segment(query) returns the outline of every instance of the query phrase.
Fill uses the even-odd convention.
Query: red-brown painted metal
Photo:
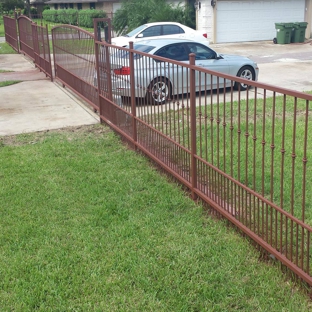
[[[67,25],[62,25],[52,28],[52,36],[53,48],[54,62],[55,78],[62,82],[66,86],[77,93],[95,109],[93,110],[98,110],[99,106],[98,101],[97,88],[95,85],[95,75],[96,71],[95,62],[94,37],[92,33],[86,31],[75,26]]]
[[[4,25],[5,37],[6,42],[17,52],[19,52],[19,46],[17,22],[15,18],[10,17],[6,16],[3,16]]]
[[[308,147],[311,119],[310,108],[312,95],[250,81],[248,90],[234,90],[235,82],[244,83],[244,79],[207,70],[194,66],[194,56],[190,55],[190,64],[168,60],[125,48],[119,48],[96,40],[99,52],[105,48],[110,55],[109,63],[102,67],[99,84],[100,91],[101,119],[109,125],[190,189],[194,198],[199,197],[225,217],[306,282],[312,285],[310,266],[311,249],[310,242],[312,215],[309,208],[312,204],[312,199],[308,196],[310,187],[307,183],[312,168],[308,161],[310,155]],[[174,90],[163,105],[150,105],[150,96],[155,91],[144,81],[149,80],[151,84],[165,81],[170,76],[169,90]],[[121,52],[129,56],[122,59],[116,57]],[[173,71],[184,71],[184,75],[175,75]],[[214,91],[210,90],[214,80]],[[151,77],[151,72],[158,73]],[[105,95],[108,91],[110,100]],[[126,93],[124,87],[129,88]],[[166,73],[164,68],[169,68]]]
[[[51,59],[49,39],[47,25],[46,27],[40,26],[36,24],[32,23],[32,30],[34,46],[34,59],[36,66],[37,67],[46,74],[46,76],[50,77],[51,81],[53,81],[52,67],[51,63]]]
[[[35,60],[34,49],[34,40],[32,30],[32,20],[27,17],[22,15],[17,18],[18,28],[19,34],[20,52],[26,55],[34,61]]]

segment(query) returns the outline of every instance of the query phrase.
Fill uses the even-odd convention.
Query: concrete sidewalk
[[[17,80],[22,80],[17,84],[0,88],[0,136],[19,134],[53,129],[57,129],[70,126],[77,126],[94,124],[99,123],[100,119],[87,104],[82,101],[72,93],[68,91],[57,83],[52,81],[43,73],[38,70],[30,60],[21,54],[12,54],[8,55],[0,55],[0,69],[14,72],[8,72],[0,73],[0,81]]]

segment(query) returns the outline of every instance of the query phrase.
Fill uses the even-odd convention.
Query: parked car
[[[178,39],[173,40],[167,39],[154,39],[137,42],[134,46],[134,50],[154,55],[181,62],[189,63],[189,53],[195,53],[195,63],[200,67],[250,80],[257,80],[259,71],[257,64],[248,58],[242,56],[234,55],[219,54],[210,48],[200,43],[188,40]],[[147,97],[150,104],[161,104],[165,103],[174,95],[188,92],[189,82],[188,84],[189,77],[187,68],[183,66],[178,66],[174,64],[154,59],[135,53],[134,58],[135,97],[140,98]],[[130,79],[129,50],[119,50],[110,56],[111,63],[112,94],[123,97],[130,97]],[[217,76],[211,75],[205,75],[204,72],[199,80],[200,75],[196,75],[196,91],[201,91],[218,88],[218,86],[223,86],[223,83],[218,84]],[[236,82],[234,88],[245,91],[248,87],[248,83],[240,83]],[[105,83],[106,75],[104,70],[101,74],[102,83]],[[226,80],[225,88],[231,86],[231,80]],[[95,78],[95,83],[97,86],[97,81]]]
[[[182,24],[173,22],[157,22],[153,23],[148,23],[140,26],[123,36],[112,38],[112,44],[119,46],[127,46],[130,41],[135,42],[143,39],[147,39],[172,38],[180,38],[187,39],[198,42],[202,43],[208,46],[209,45],[209,41],[207,37],[207,34],[200,31],[195,30]]]

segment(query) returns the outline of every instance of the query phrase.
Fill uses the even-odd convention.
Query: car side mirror
[[[143,38],[143,34],[141,33],[139,34],[138,34],[137,38]]]

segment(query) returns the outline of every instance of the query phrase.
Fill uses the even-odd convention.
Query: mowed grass
[[[3,17],[4,16],[0,15],[0,37],[4,37],[5,36],[4,25]]]
[[[271,263],[265,263],[259,260],[259,255],[250,244],[222,221],[211,218],[200,205],[196,205],[182,190],[180,186],[170,181],[151,166],[147,159],[126,148],[109,129],[101,125],[77,128],[0,138],[0,199],[0,311],[239,311],[311,311],[311,305],[306,294],[297,288]]]
[[[15,54],[17,53],[8,43],[4,42],[5,43],[0,43],[0,54]]]

